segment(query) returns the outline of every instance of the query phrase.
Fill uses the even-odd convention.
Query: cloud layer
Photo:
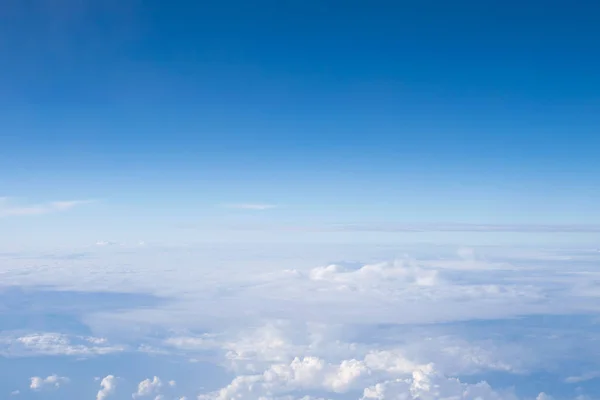
[[[119,301],[118,309],[85,308],[75,300],[68,310],[78,316],[93,335],[51,331],[5,330],[0,337],[0,350],[5,357],[74,357],[94,361],[112,355],[156,358],[163,365],[203,365],[204,371],[177,375],[177,386],[146,370],[141,377],[123,376],[120,370],[105,370],[100,385],[90,388],[99,400],[115,395],[118,374],[119,394],[137,398],[163,398],[312,400],[323,399],[436,400],[441,399],[526,400],[551,398],[538,387],[535,392],[521,393],[518,386],[487,384],[485,374],[501,374],[518,382],[535,373],[553,374],[573,395],[556,399],[575,399],[577,386],[595,381],[600,364],[592,350],[600,337],[587,315],[600,311],[600,288],[596,279],[600,254],[594,249],[510,249],[468,247],[413,249],[414,258],[394,248],[395,256],[378,257],[380,248],[371,253],[342,249],[350,261],[324,261],[334,250],[328,250],[324,257],[299,246],[296,258],[252,246],[238,249],[159,249],[149,246],[130,248],[107,246],[84,258],[55,257],[48,260],[22,257],[1,259],[0,270],[5,284],[25,287],[43,284],[59,291],[150,294],[166,300],[137,308],[132,301]],[[51,370],[47,378],[38,377],[35,387],[51,387],[55,382]],[[559,366],[575,358],[580,362],[576,370],[560,370]],[[227,379],[214,380],[210,376],[218,370]]]

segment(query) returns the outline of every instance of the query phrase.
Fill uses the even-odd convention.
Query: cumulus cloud
[[[149,396],[155,394],[163,386],[162,382],[160,378],[155,376],[151,379],[146,379],[140,382],[138,386],[137,392],[132,395],[133,399],[140,397]]]
[[[423,386],[426,381],[433,381],[435,386],[444,383],[450,396],[460,388],[469,394],[490,392],[490,396],[481,399],[512,399],[492,391],[486,384],[474,385],[464,385],[453,378],[447,378],[443,371],[450,373],[473,373],[483,370],[514,371],[513,367],[497,358],[504,355],[503,349],[498,349],[498,354],[494,355],[474,346],[470,348],[467,343],[444,341],[432,341],[428,338],[408,337],[404,348],[397,345],[387,348],[375,338],[373,343],[345,343],[335,340],[336,335],[332,332],[331,338],[317,327],[306,332],[306,340],[302,341],[299,326],[287,326],[288,330],[284,332],[286,324],[270,324],[253,332],[244,331],[237,341],[223,338],[221,344],[226,352],[225,356],[238,372],[253,372],[239,375],[227,386],[218,391],[201,395],[200,399],[224,400],[233,398],[246,399],[256,398],[273,399],[282,399],[304,391],[324,391],[334,393],[347,393],[367,388],[366,395],[373,395],[377,390],[385,392],[398,391],[396,381],[402,382],[403,394],[415,392],[415,387]],[[442,363],[441,368],[433,369],[432,363],[426,363],[433,358]],[[437,399],[435,392],[428,397],[421,393],[415,399]],[[431,351],[423,353],[419,350],[423,347],[429,347]],[[206,349],[208,342],[199,342],[202,349]],[[194,349],[190,344],[195,342],[189,341],[187,345],[188,351]],[[215,344],[220,340],[213,338],[210,343]],[[421,339],[422,347],[414,346]],[[343,358],[352,354],[355,358]]]
[[[418,400],[460,399],[497,400],[516,400],[517,398],[512,392],[498,392],[493,390],[486,382],[482,382],[475,384],[470,384],[462,383],[459,379],[446,377],[436,372],[432,365],[426,365],[414,371],[411,377],[406,379],[397,379],[378,383],[365,389],[361,400],[407,400],[411,399]]]
[[[554,397],[550,396],[543,392],[536,397],[536,400],[554,400]],[[578,400],[584,400],[579,398],[581,397],[579,396],[577,396],[579,397],[575,399]]]
[[[361,266],[360,268],[353,269],[338,265],[333,264],[325,267],[319,267],[312,269],[309,273],[309,279],[316,281],[326,281],[343,283],[357,285],[373,284],[393,281],[410,285],[425,286],[432,286],[438,283],[438,271],[423,269],[400,260],[396,261]]]
[[[413,331],[397,328],[397,332],[388,327],[385,331],[364,327],[364,334],[347,326],[334,329],[322,324],[292,324],[279,321],[269,323],[259,328],[242,330],[232,337],[225,335],[205,340],[206,336],[195,337],[175,337],[166,340],[167,345],[182,349],[188,355],[219,350],[222,357],[222,365],[240,373],[257,373],[274,364],[289,363],[294,359],[306,356],[314,356],[335,362],[350,358],[363,360],[373,370],[397,373],[409,373],[419,365],[431,362],[435,362],[442,373],[476,374],[485,371],[500,371],[514,373],[521,373],[527,371],[540,358],[524,345],[485,340],[466,340],[431,328]],[[366,335],[370,342],[360,338]]]
[[[103,400],[107,398],[111,395],[115,393],[117,385],[117,378],[112,375],[108,375],[101,380],[100,384],[101,388],[97,394],[97,400]]]
[[[49,376],[45,378],[35,376],[30,378],[30,389],[35,391],[39,391],[45,389],[56,389],[60,388],[60,386],[69,382],[69,378],[59,376],[55,374]]]
[[[289,364],[277,364],[272,366],[261,375],[252,375],[238,376],[227,386],[216,392],[198,396],[202,400],[225,400],[233,398],[244,399],[266,398],[267,395],[303,389],[318,389],[326,385],[325,380],[333,381],[341,368],[331,365],[327,365],[323,360],[313,357],[306,357],[302,359],[296,358]],[[353,378],[351,373],[348,379],[342,383],[349,384]],[[357,374],[360,375],[361,370],[360,365],[357,369]]]
[[[64,211],[74,208],[74,207],[92,202],[91,200],[81,200],[59,201],[37,204],[20,204],[12,202],[9,198],[3,197],[5,198],[0,198],[0,217],[23,216],[32,216]]]
[[[392,379],[370,384],[376,377],[376,370],[367,362],[355,360],[346,360],[337,365],[326,364],[323,360],[313,357],[306,357],[302,359],[295,358],[290,364],[277,364],[258,375],[238,376],[227,386],[218,391],[198,396],[200,400],[257,399],[281,399],[293,392],[324,390],[335,393],[344,393],[364,387],[362,400],[409,400],[469,399],[492,400],[517,400],[516,396],[510,392],[499,392],[494,390],[485,382],[474,384],[463,383],[458,379],[442,375],[430,364],[419,366],[403,378]],[[406,375],[407,370],[398,373],[398,375]]]

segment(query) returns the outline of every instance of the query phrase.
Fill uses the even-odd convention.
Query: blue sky
[[[9,1],[0,6],[3,22],[0,28],[0,107],[0,177],[2,193],[14,204],[29,206],[59,201],[93,200],[60,215],[65,237],[90,241],[93,234],[81,226],[94,225],[101,236],[123,235],[123,239],[185,235],[170,227],[187,223],[206,230],[225,225],[289,226],[363,223],[600,224],[598,179],[598,103],[600,56],[596,50],[600,34],[595,16],[600,12],[595,2],[379,2],[340,1],[176,2],[63,1],[59,6],[48,0],[26,2]],[[0,234],[19,242],[15,230],[23,230],[23,239],[32,232],[54,231],[59,217],[40,213],[34,218],[2,218]],[[223,204],[266,204],[278,206],[267,210],[235,210]]]

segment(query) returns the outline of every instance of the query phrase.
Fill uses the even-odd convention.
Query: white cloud
[[[390,263],[381,263],[361,266],[359,269],[352,269],[342,266],[333,264],[325,267],[319,267],[312,269],[309,273],[309,279],[317,281],[324,281],[337,282],[343,284],[350,284],[355,286],[370,285],[393,281],[408,285],[427,286],[432,286],[438,284],[438,271],[431,269],[424,269],[400,260]]]
[[[547,395],[548,394],[541,392],[536,398],[536,400],[553,400],[555,399],[551,396]]]
[[[462,247],[457,250],[457,255],[464,260],[474,260],[476,257],[476,250],[472,248],[468,247]]]
[[[115,393],[117,385],[117,378],[112,375],[108,375],[101,380],[100,384],[101,388],[97,394],[97,400],[103,400],[107,398],[111,395]]]
[[[289,364],[274,365],[262,374],[238,376],[227,386],[218,391],[198,396],[200,400],[228,400],[234,398],[242,400],[251,399],[280,399],[289,394],[315,390],[324,390],[336,393],[345,393],[365,387],[362,399],[383,400],[431,400],[448,399],[517,400],[516,396],[510,392],[499,392],[494,390],[486,383],[466,384],[455,378],[444,376],[437,372],[431,364],[419,366],[406,376],[371,384],[368,382],[374,380],[376,371],[372,369],[364,362],[356,360],[346,360],[338,365],[332,365],[312,356],[302,359],[295,359]],[[406,370],[399,375],[406,375]]]
[[[30,388],[35,391],[46,389],[56,389],[60,388],[60,386],[69,382],[69,379],[65,377],[61,377],[55,374],[49,376],[45,378],[35,376],[30,378],[31,383],[30,384]]]
[[[132,395],[133,398],[148,396],[155,394],[161,388],[163,384],[159,377],[154,376],[152,380],[148,379],[142,380],[138,385],[137,392]]]
[[[255,332],[241,333],[239,342],[224,341],[223,346],[227,349],[226,357],[233,362],[237,371],[250,371],[254,374],[237,376],[230,384],[219,391],[203,395],[199,399],[216,399],[221,400],[233,398],[246,399],[256,398],[279,399],[291,393],[299,393],[303,391],[325,391],[335,393],[344,393],[369,388],[365,393],[372,396],[375,389],[398,392],[396,381],[401,382],[403,390],[407,388],[398,399],[429,381],[440,382],[450,394],[462,387],[466,393],[476,394],[481,393],[490,395],[481,399],[511,399],[515,397],[497,394],[485,384],[473,385],[464,385],[454,378],[445,378],[442,371],[449,373],[473,373],[492,370],[515,371],[514,367],[498,358],[504,356],[505,349],[499,348],[496,354],[492,354],[483,349],[458,341],[443,340],[433,341],[428,338],[408,337],[404,346],[398,346],[387,349],[375,340],[374,344],[343,343],[313,331],[304,343],[291,343],[279,326],[270,325]],[[356,358],[344,359],[333,363],[325,360],[338,358],[352,353]],[[435,393],[428,397],[422,392],[415,399],[438,399]],[[433,359],[442,363],[436,370],[427,362]],[[297,338],[298,328],[290,326],[288,333]],[[392,397],[381,397],[381,399],[396,399]],[[414,381],[407,381],[411,375]],[[510,351],[506,357],[514,355]],[[428,351],[422,352],[425,347]]]
[[[111,246],[118,245],[119,243],[111,241],[108,241],[100,240],[96,242],[95,245],[98,246],[104,247],[105,246]]]
[[[92,202],[91,200],[81,200],[59,201],[37,204],[16,204],[12,202],[7,198],[0,198],[0,217],[23,216],[29,216],[46,214],[50,213],[66,211],[80,205],[86,204]]]
[[[77,336],[69,336],[64,334],[54,333],[35,333],[17,337],[11,336],[0,337],[0,354],[8,357],[29,356],[46,355],[89,356],[102,355],[122,351],[125,349],[120,346],[112,346],[107,343],[106,339],[100,338]]]
[[[20,390],[15,390],[10,393],[12,397],[13,396],[16,396],[20,394]]]
[[[450,223],[412,224],[400,223],[387,223],[383,224],[342,224],[334,225],[318,228],[316,230],[326,231],[369,232],[503,232],[507,233],[512,232],[520,232],[535,233],[548,232],[553,233],[582,232],[600,232],[600,225],[596,224],[484,224]]]
[[[600,371],[592,371],[587,373],[586,373],[579,376],[570,376],[565,379],[566,384],[567,383],[577,383],[586,381],[594,379],[600,378]]]
[[[343,393],[353,398],[437,400],[441,398],[495,400],[514,399],[514,395],[483,383],[474,386],[471,375],[495,371],[511,374],[533,373],[560,364],[561,357],[580,355],[595,370],[593,355],[584,348],[595,343],[594,333],[564,321],[539,327],[500,319],[540,314],[569,315],[581,310],[591,314],[600,309],[600,286],[598,282],[600,254],[538,250],[527,257],[496,248],[491,256],[485,249],[464,247],[422,251],[417,259],[392,257],[405,252],[393,248],[381,257],[377,252],[361,254],[358,249],[323,250],[324,255],[314,255],[307,249],[299,249],[296,257],[290,250],[256,248],[237,250],[215,249],[146,249],[142,251],[98,252],[98,259],[76,259],[65,261],[14,260],[0,265],[3,282],[20,285],[50,284],[59,289],[150,294],[170,299],[150,306],[128,309],[82,312],[85,322],[98,337],[90,338],[54,333],[35,333],[0,336],[0,354],[13,356],[34,355],[99,355],[128,349],[152,354],[157,358],[182,357],[225,368],[234,378],[206,398],[274,399],[297,400],[306,394],[321,395]],[[133,397],[155,398],[163,393],[174,396],[176,391],[157,377],[141,381]],[[127,338],[128,348],[113,345],[115,337]],[[592,375],[567,377],[567,382],[580,382]],[[175,377],[182,388],[188,385],[179,377]]]
[[[559,276],[564,270],[547,267],[525,268],[516,263],[499,269],[497,261],[486,262],[482,256],[475,269],[472,261],[460,262],[453,250],[454,258],[449,260],[435,256],[416,260],[405,259],[388,262],[362,263],[352,268],[340,263],[321,263],[308,256],[290,260],[258,248],[251,252],[225,249],[207,251],[150,249],[139,252],[99,254],[101,261],[77,260],[51,265],[23,260],[12,261],[10,266],[0,267],[5,284],[20,285],[50,284],[59,289],[94,291],[148,293],[177,299],[177,306],[173,303],[151,309],[95,314],[89,318],[90,322],[101,321],[104,326],[109,325],[108,318],[112,319],[115,326],[132,326],[138,322],[189,329],[210,324],[216,316],[235,322],[250,315],[262,315],[272,319],[311,320],[332,323],[428,323],[477,319],[495,319],[529,314],[578,312],[600,308],[600,297],[590,298],[592,293],[599,293],[593,283],[571,269],[569,276]],[[588,293],[587,302],[573,300]],[[494,272],[510,269],[511,276]],[[206,261],[198,262],[200,256]]]
[[[421,383],[430,375],[439,381],[442,374],[439,368],[434,372],[428,360],[435,359],[442,362],[441,371],[474,373],[483,370],[494,370],[513,371],[513,367],[496,358],[504,354],[501,348],[496,356],[474,346],[470,350],[467,343],[447,341],[434,341],[416,336],[406,338],[406,347],[397,345],[389,349],[374,340],[374,344],[343,343],[316,327],[308,331],[304,341],[298,333],[304,330],[296,326],[287,326],[283,324],[271,324],[252,332],[245,331],[241,333],[237,342],[223,338],[222,345],[226,352],[225,356],[239,372],[253,372],[237,376],[230,384],[219,391],[203,395],[199,399],[228,399],[232,398],[249,399],[253,398],[278,399],[289,394],[310,390],[344,393],[363,389],[394,378],[406,380],[410,375],[421,377]],[[468,386],[469,393],[480,391],[483,385]],[[200,349],[206,349],[207,341],[202,341]],[[328,362],[327,358],[340,360],[336,362]],[[430,371],[424,378],[421,371]],[[193,351],[189,340],[187,350]],[[429,348],[421,355],[422,348]],[[342,358],[352,354],[354,358]],[[215,345],[220,340],[212,339]],[[422,347],[415,342],[421,340]],[[412,359],[407,355],[414,352]],[[450,378],[448,385],[455,381]]]
[[[517,398],[512,392],[498,392],[493,390],[486,382],[482,382],[475,384],[466,384],[455,378],[446,377],[436,372],[432,365],[428,365],[415,370],[410,378],[404,379],[395,379],[378,383],[365,389],[361,400],[407,400],[411,399],[418,400],[460,399],[497,400],[516,400]]]
[[[250,210],[266,210],[276,208],[277,206],[272,204],[258,203],[240,203],[236,204],[227,204],[223,205],[224,207],[229,208],[241,209]]]

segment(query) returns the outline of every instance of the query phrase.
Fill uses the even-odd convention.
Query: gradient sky
[[[286,226],[363,223],[600,224],[600,157],[600,73],[600,4],[590,1],[303,1],[240,1],[214,2],[176,1],[7,0],[0,4],[0,193],[0,239],[13,244],[64,240],[126,240],[195,237],[199,230],[225,226]],[[91,201],[78,204],[53,201]]]

